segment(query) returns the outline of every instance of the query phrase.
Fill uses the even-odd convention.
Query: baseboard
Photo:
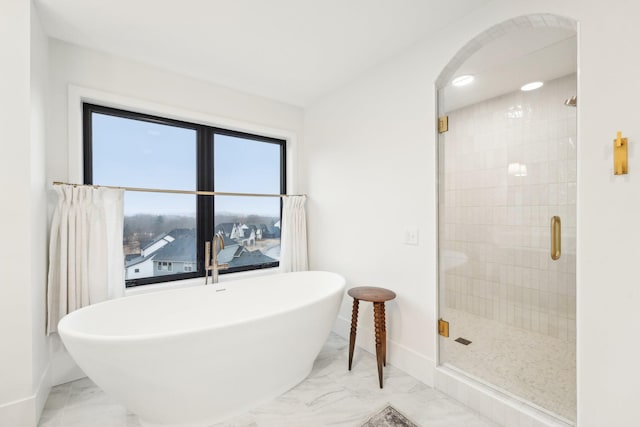
[[[40,381],[34,396],[35,403],[36,417],[36,421],[40,421],[39,420],[45,406],[52,387],[51,374],[51,363],[49,362],[41,377]]]
[[[56,354],[55,357],[55,364],[52,360],[53,369],[52,376],[52,385],[55,386],[77,380],[86,377],[86,375],[66,351],[64,353]]]
[[[0,426],[25,427],[35,427],[37,424],[37,420],[35,406],[35,399],[33,395],[25,398],[17,400],[0,405]]]
[[[387,362],[395,367],[400,369],[420,381],[430,386],[434,386],[434,374],[436,366],[435,361],[393,340],[391,336],[387,338]],[[375,354],[375,336],[374,331],[359,325],[357,335],[356,345],[361,348],[370,353]],[[351,320],[338,316],[333,331],[344,338],[349,340],[350,330],[350,324]]]
[[[570,427],[575,425],[569,421],[555,416],[545,411],[535,408],[507,393],[492,388],[456,370],[446,366],[438,366],[435,371],[435,388],[483,415],[499,425],[506,426],[551,427]]]
[[[40,378],[34,394],[30,396],[0,405],[0,426],[23,427],[35,427],[37,425],[51,389],[50,370],[50,363],[45,369]]]

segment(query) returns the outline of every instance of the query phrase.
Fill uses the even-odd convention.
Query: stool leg
[[[380,388],[383,388],[383,374],[382,376],[383,358],[382,335],[383,334],[382,327],[384,323],[384,313],[382,309],[384,303],[374,302],[374,315],[375,331],[376,353],[379,381]]]
[[[382,323],[382,346],[383,352],[382,350],[383,358],[383,366],[387,367],[386,366],[386,351],[387,347],[386,328],[386,320],[385,303],[383,302],[381,303]]]
[[[348,369],[351,370],[356,337],[357,324],[358,316],[359,300],[354,298],[352,312],[352,316],[350,336],[349,355],[348,365]]]

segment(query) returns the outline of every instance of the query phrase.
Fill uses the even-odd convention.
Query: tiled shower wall
[[[440,147],[440,201],[441,301],[445,306],[518,327],[570,341],[575,341],[576,284],[575,273],[576,223],[576,108],[563,105],[566,99],[576,94],[576,78],[574,74],[548,82],[540,89],[530,92],[518,91],[448,113],[450,130],[442,136],[443,142]],[[550,220],[553,215],[560,216],[562,223],[562,256],[557,262],[550,259]]]

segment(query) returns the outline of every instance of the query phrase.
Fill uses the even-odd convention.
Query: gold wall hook
[[[619,175],[628,174],[628,139],[622,137],[622,132],[618,130],[616,139],[614,141],[614,174]]]

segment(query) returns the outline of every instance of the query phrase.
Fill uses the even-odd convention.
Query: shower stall
[[[532,25],[533,18],[519,18],[484,34],[454,60],[438,92],[439,113],[441,125],[438,144],[439,212],[439,313],[442,328],[439,340],[439,364],[569,424],[576,423],[576,163],[577,138],[576,131],[577,90],[575,25],[548,18],[545,25]],[[470,76],[471,83],[461,86],[452,83],[461,75]],[[527,90],[530,82],[542,83],[534,90]]]

